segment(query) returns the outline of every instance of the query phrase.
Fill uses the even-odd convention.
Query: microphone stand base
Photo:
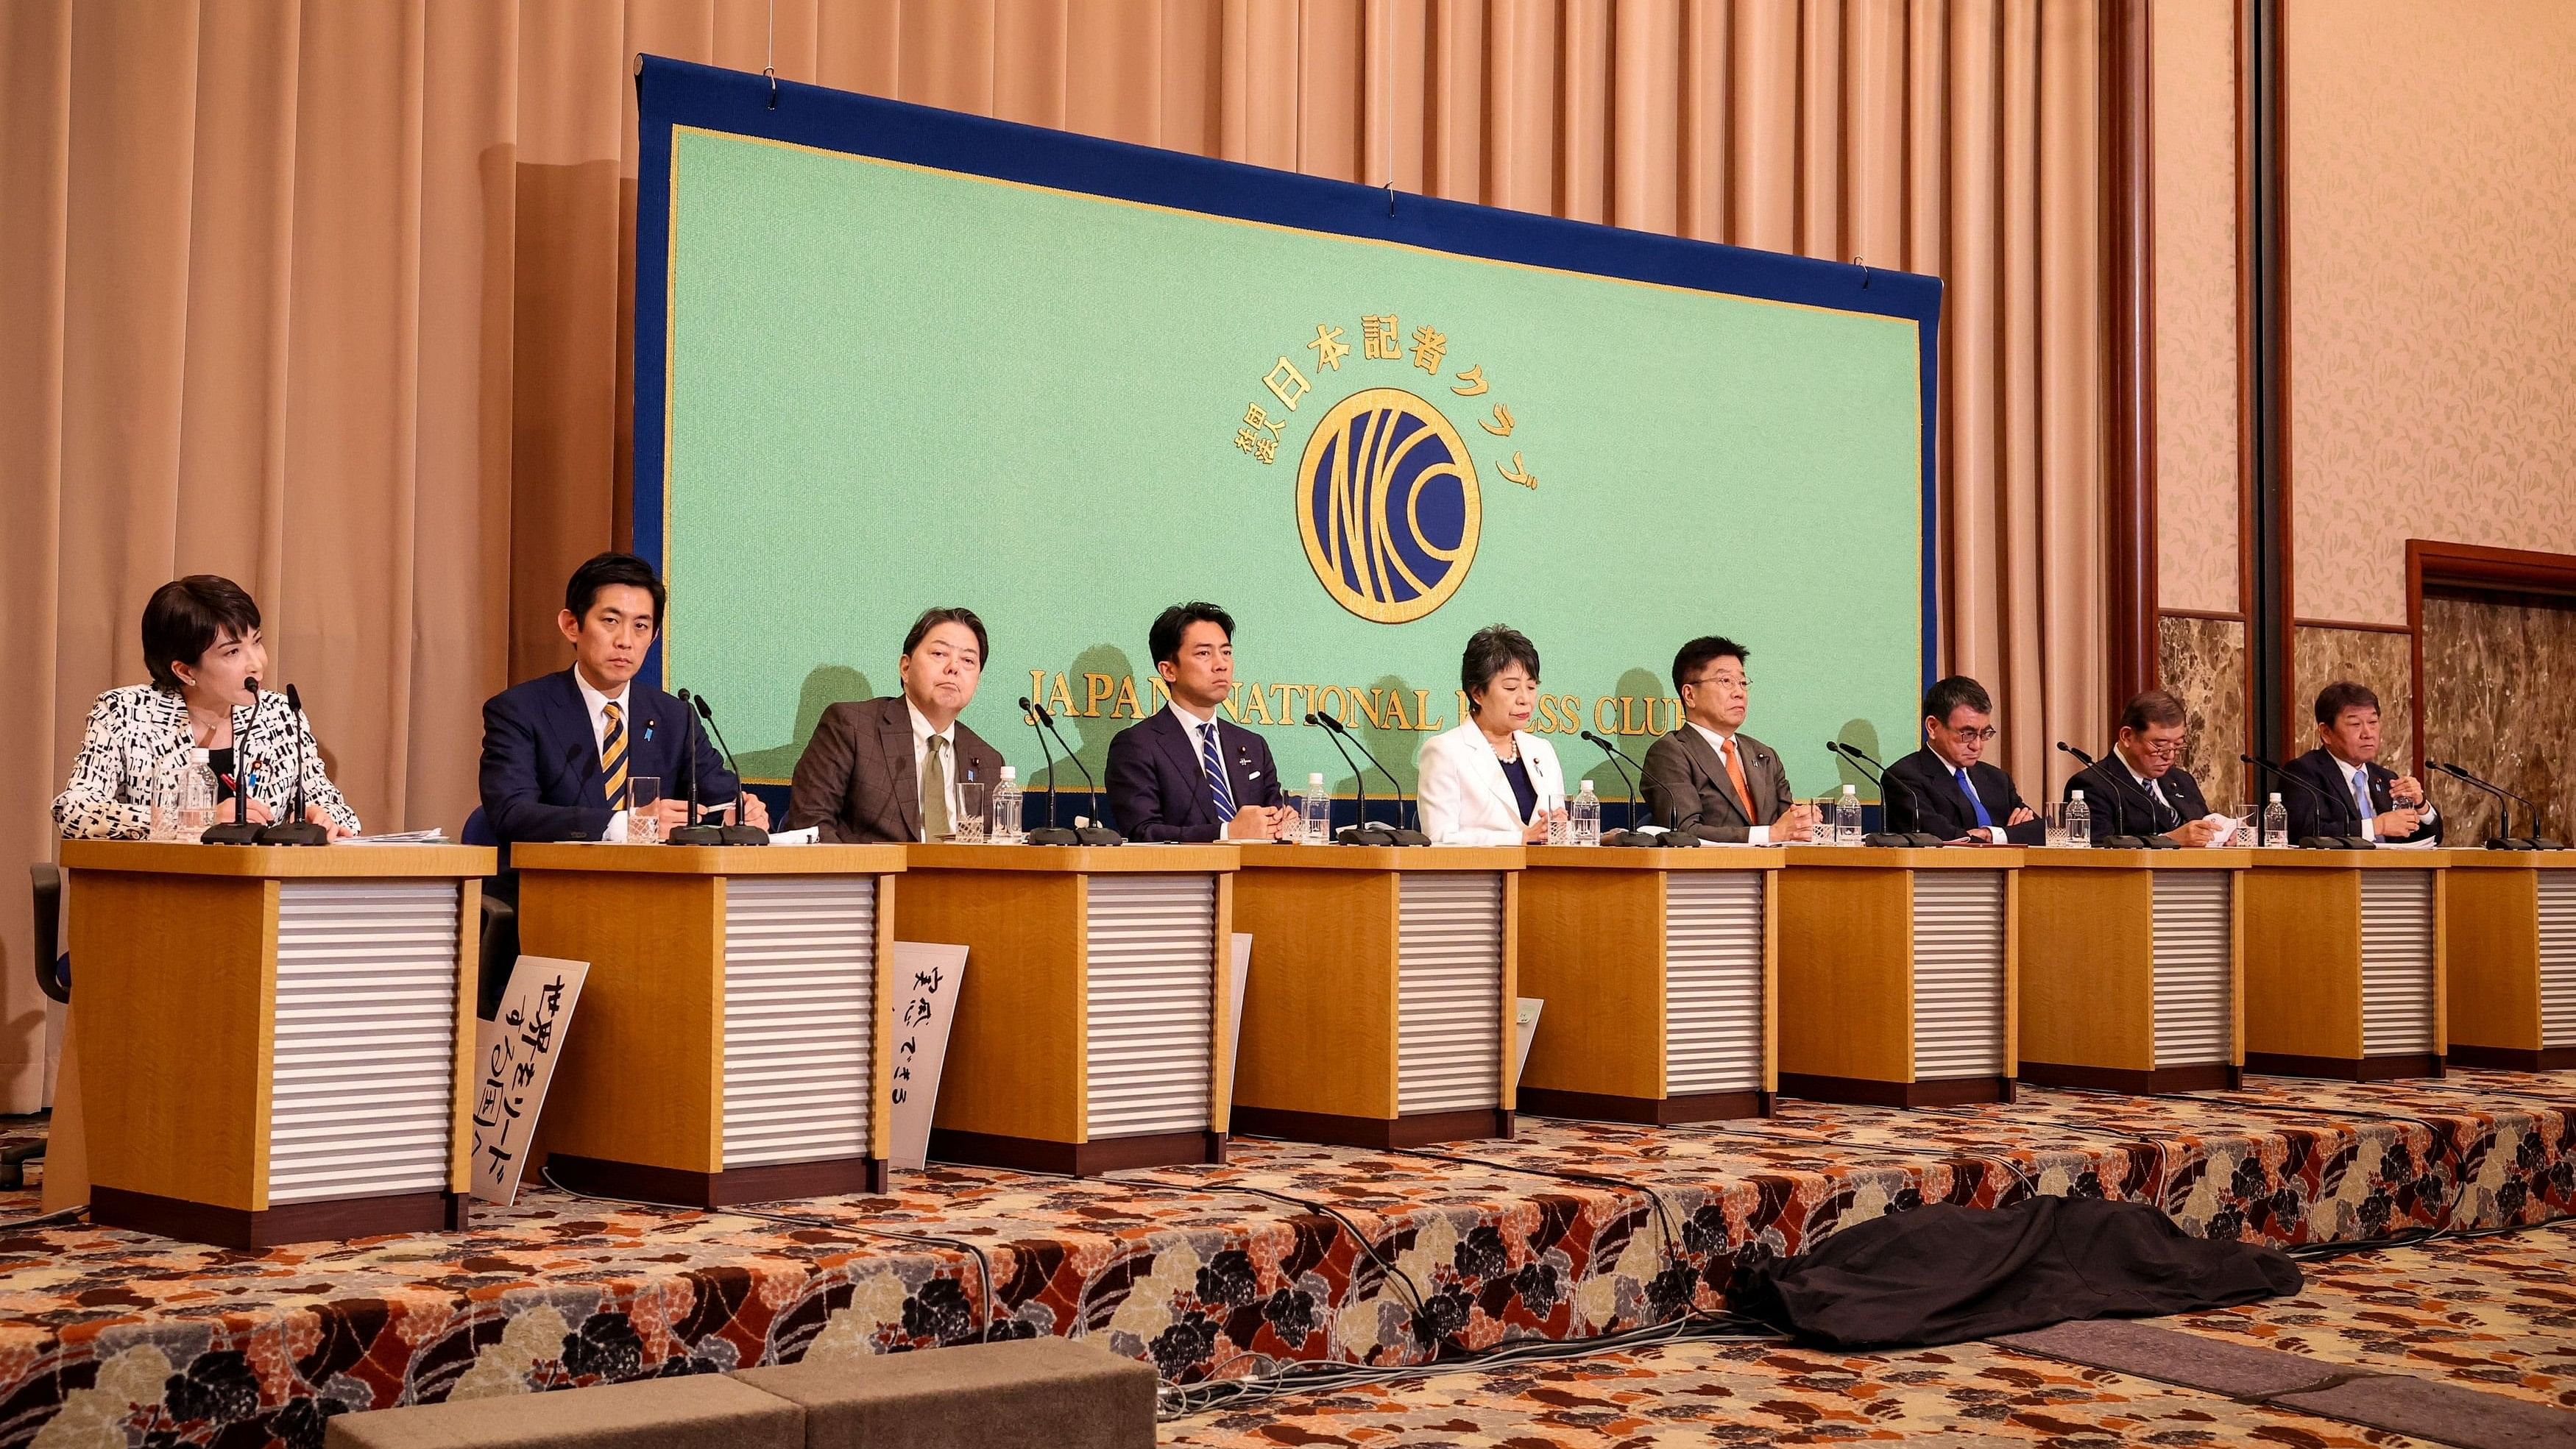
[[[2544,851],[2562,851],[2571,848],[2566,843],[2558,842],[2534,836],[2532,843],[2534,849]]]
[[[1072,846],[1080,843],[1079,832],[1069,828],[1053,827],[1043,827],[1026,831],[1026,844],[1041,846]]]
[[[2142,838],[2141,848],[2152,850],[2162,850],[2181,849],[2180,843],[2168,834],[2156,834]]]
[[[1075,843],[1085,846],[1118,846],[1126,843],[1123,835],[1103,827],[1087,826],[1078,828],[1072,832],[1076,838]]]
[[[1606,833],[1599,842],[1601,846],[1612,848],[1651,847],[1656,843],[1656,837],[1632,830],[1622,830]]]
[[[1399,827],[1392,830],[1392,843],[1397,846],[1427,846],[1431,843],[1424,832]]]
[[[2141,837],[2128,834],[2114,834],[2103,837],[2100,843],[2101,848],[2110,849],[2142,849],[2149,848]]]
[[[668,834],[664,843],[671,845],[710,846],[723,844],[723,828],[708,823],[674,828]]]
[[[1391,846],[1397,843],[1393,834],[1387,827],[1376,825],[1359,825],[1342,828],[1336,832],[1335,839],[1342,845]]]
[[[1696,834],[1686,831],[1669,831],[1652,838],[1651,843],[1658,848],[1672,849],[1701,847],[1704,843]]]
[[[327,828],[310,821],[281,821],[262,828],[257,839],[257,844],[277,846],[324,846],[330,842]]]
[[[720,828],[720,843],[729,846],[765,846],[771,843],[768,831],[746,825],[727,825]]]
[[[1909,834],[1902,832],[1869,832],[1862,837],[1863,846],[1873,848],[1915,848],[1916,843]]]
[[[219,822],[207,828],[201,836],[201,843],[219,845],[254,845],[258,843],[260,834],[266,827],[246,821]]]

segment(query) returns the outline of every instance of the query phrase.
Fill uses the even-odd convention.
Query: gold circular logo
[[[1308,440],[1299,465],[1298,521],[1305,552],[1321,584],[1348,611],[1379,623],[1403,623],[1432,614],[1456,592],[1472,564],[1481,525],[1481,503],[1475,468],[1462,436],[1430,402],[1399,388],[1370,388],[1344,399],[1325,415]]]

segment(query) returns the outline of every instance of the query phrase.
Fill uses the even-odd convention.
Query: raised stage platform
[[[416,1402],[1040,1333],[1099,1336],[1177,1380],[1256,1374],[1289,1360],[1414,1361],[1526,1337],[1583,1339],[1724,1305],[1728,1281],[1749,1260],[1798,1251],[1841,1226],[1927,1200],[1996,1205],[2032,1192],[2098,1194],[2157,1203],[2195,1233],[2235,1234],[2285,1245],[2540,1223],[2576,1213],[2576,1075],[2460,1070],[2439,1081],[2356,1084],[2252,1077],[2244,1090],[2156,1099],[2025,1088],[2018,1103],[1909,1111],[1783,1101],[1775,1118],[1652,1129],[1523,1118],[1515,1139],[1401,1153],[1236,1140],[1227,1166],[1170,1167],[1077,1181],[974,1168],[895,1174],[891,1193],[763,1206],[795,1221],[598,1203],[539,1188],[507,1211],[476,1204],[471,1231],[239,1253],[89,1227],[0,1236],[0,1448],[121,1449],[129,1443],[319,1447],[328,1415]],[[0,1195],[0,1213],[34,1214],[34,1193]]]

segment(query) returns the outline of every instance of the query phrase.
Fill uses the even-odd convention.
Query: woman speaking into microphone
[[[1478,631],[1467,643],[1461,665],[1461,686],[1472,704],[1468,721],[1425,742],[1418,759],[1418,806],[1423,829],[1432,844],[1495,846],[1545,842],[1550,821],[1564,817],[1562,773],[1551,745],[1527,729],[1540,692],[1540,659],[1534,646],[1523,634],[1499,623]]]
[[[360,821],[334,786],[303,717],[284,697],[256,688],[267,666],[258,605],[236,583],[216,575],[196,575],[173,581],[156,590],[143,612],[141,635],[150,683],[113,688],[97,698],[67,785],[53,804],[53,819],[65,838],[145,839],[151,834],[153,794],[164,773],[192,747],[205,750],[227,818],[234,793],[248,787],[243,816],[254,825],[281,819],[297,794],[296,768],[301,760],[307,819],[336,839],[358,833]]]

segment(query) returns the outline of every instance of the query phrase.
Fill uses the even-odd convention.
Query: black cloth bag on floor
[[[1931,1204],[1835,1232],[1813,1251],[1753,1267],[1730,1306],[1817,1345],[1938,1345],[2027,1331],[2074,1319],[2154,1316],[2233,1305],[2296,1292],[2304,1281],[2296,1263],[2270,1246],[2192,1238],[2163,1212],[2140,1203],[2039,1195],[2000,1210]]]

